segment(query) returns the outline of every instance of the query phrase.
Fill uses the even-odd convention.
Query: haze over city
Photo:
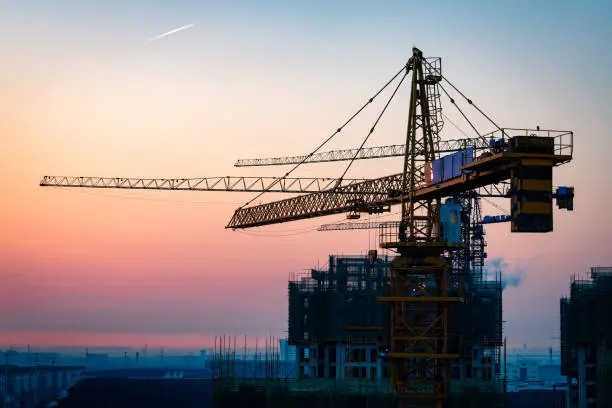
[[[405,62],[416,45],[427,55],[442,57],[444,74],[502,126],[574,130],[575,149],[572,164],[555,170],[555,185],[576,186],[575,211],[555,211],[554,232],[547,234],[511,234],[508,224],[486,226],[490,270],[506,273],[507,286],[503,295],[505,330],[510,347],[547,346],[559,332],[559,298],[567,292],[571,275],[586,273],[591,266],[612,264],[609,249],[610,201],[608,160],[612,147],[608,97],[612,93],[610,3],[589,7],[577,2],[472,2],[469,9],[455,2],[387,2],[387,8],[364,2],[252,2],[160,1],[145,5],[135,2],[51,2],[32,0],[0,4],[0,51],[5,57],[0,68],[0,177],[4,191],[0,203],[0,344],[198,347],[211,346],[215,335],[282,336],[287,326],[287,274],[325,264],[329,254],[365,254],[377,239],[372,231],[316,232],[320,224],[344,220],[344,215],[241,231],[224,229],[234,210],[255,193],[92,190],[43,188],[38,185],[43,175],[186,178],[234,175],[284,175],[285,168],[233,168],[236,159],[307,154],[326,138]],[[407,98],[393,108],[367,145],[404,144]],[[355,163],[349,176],[357,178],[387,175],[401,171],[401,158]],[[372,115],[344,133],[326,149],[357,147],[368,131]],[[338,177],[346,164],[310,165],[295,175]],[[443,133],[447,140],[464,136],[448,122]],[[153,41],[148,40],[189,24],[194,26]],[[500,210],[484,202],[483,213],[496,215]],[[475,123],[483,130],[492,130],[482,118]],[[448,116],[460,123],[458,112],[446,111]],[[263,202],[279,197],[275,194],[265,194]],[[508,199],[495,202],[508,210]]]

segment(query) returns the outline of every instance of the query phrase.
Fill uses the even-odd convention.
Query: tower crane
[[[391,264],[391,294],[378,300],[391,303],[391,324],[389,340],[393,390],[406,407],[422,397],[422,406],[431,401],[437,407],[443,407],[448,393],[449,360],[459,358],[449,345],[448,304],[462,300],[456,296],[449,296],[449,264],[443,254],[462,245],[447,234],[454,228],[446,219],[453,210],[442,207],[440,199],[511,179],[511,232],[552,232],[552,168],[572,160],[573,136],[572,131],[561,131],[501,128],[442,75],[440,58],[425,58],[419,49],[415,48],[405,68],[405,76],[411,74],[410,102],[403,173],[357,183],[347,188],[338,187],[328,192],[309,194],[270,203],[238,208],[226,228],[248,228],[353,211],[374,213],[387,206],[398,204],[402,207],[401,222],[384,224],[381,229],[381,247],[395,250],[400,254]],[[442,84],[443,80],[495,126],[495,130],[479,140],[493,139],[492,151],[475,158],[473,146],[466,147],[458,156],[436,157],[436,148],[439,143],[439,119],[432,116],[437,114],[440,89],[458,106]],[[388,194],[378,194],[382,188]],[[409,296],[415,292],[421,296]]]
[[[409,59],[392,78],[351,117],[310,154],[288,161],[296,165],[281,177],[248,188],[220,187],[211,188],[223,191],[260,191],[259,195],[235,211],[226,228],[242,229],[344,213],[380,213],[397,204],[402,208],[399,222],[387,223],[380,226],[380,247],[398,252],[391,265],[390,292],[377,300],[391,304],[391,322],[385,340],[391,365],[391,391],[399,397],[403,407],[414,406],[443,408],[446,403],[450,373],[449,361],[459,357],[449,337],[449,305],[462,300],[449,292],[449,263],[446,255],[464,245],[457,238],[457,206],[442,204],[442,199],[481,189],[494,191],[500,183],[507,182],[508,189],[502,195],[511,199],[511,231],[518,233],[543,233],[552,231],[552,168],[571,161],[573,152],[573,131],[505,128],[499,126],[442,74],[440,57],[424,57],[423,52],[415,47]],[[281,191],[293,170],[304,163],[323,161],[316,154],[391,84],[398,81],[391,96],[358,149],[350,151],[348,169],[354,161],[360,159],[365,145],[388,106],[406,79],[410,89],[407,130],[403,151],[403,170],[389,176],[352,182],[345,180],[346,171],[327,188],[322,189],[315,183],[314,191],[296,197],[250,206],[252,202],[266,192]],[[41,186],[209,190],[205,183],[189,182],[184,179],[58,178],[44,177]],[[462,140],[462,148],[447,156],[441,156],[444,146],[439,137],[442,126],[441,97],[443,92],[475,131],[476,138]],[[494,131],[482,135],[448,91],[453,91],[494,126]],[[573,189],[566,188],[557,199],[560,208],[572,209]],[[390,157],[381,153],[377,157]]]

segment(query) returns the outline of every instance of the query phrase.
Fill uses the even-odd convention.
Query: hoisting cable
[[[350,161],[342,174],[338,180],[335,188],[340,187],[342,181],[344,176],[345,176],[357,157],[362,150],[365,144],[374,132],[379,122],[386,111],[388,107],[397,93],[403,82],[408,74],[408,70],[407,69],[397,85],[384,106],[382,110],[373,124],[368,133]]]
[[[504,215],[508,215],[507,212],[507,210],[498,205],[491,200],[485,197],[481,197],[491,205],[502,212]]]
[[[437,71],[444,80],[457,92],[471,105],[482,115],[488,120],[505,136],[505,131],[485,113],[470,99],[464,94],[452,83],[449,80],[433,67],[433,65],[429,63],[423,58],[423,62],[428,65],[433,69]]]
[[[487,143],[487,141],[485,137],[480,134],[480,133],[466,115],[456,103],[455,101],[441,84],[438,84],[438,85],[449,99],[451,103],[457,109],[472,128],[478,136],[479,138],[483,139],[484,142]]]
[[[269,190],[281,180],[287,177],[295,170],[323,147],[346,127],[357,116],[369,105],[406,69],[406,65],[404,63],[401,69],[388,81],[371,97],[347,120],[326,139],[313,151],[307,155],[297,164],[283,176],[277,179],[261,192],[241,206],[237,209],[241,209],[260,197]]]
[[[469,137],[467,133],[462,129],[453,121],[446,115],[443,113],[442,112],[442,116],[449,122],[460,132],[467,138],[469,139]]]

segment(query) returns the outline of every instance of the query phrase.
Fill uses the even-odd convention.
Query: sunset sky
[[[610,246],[610,158],[612,154],[611,77],[612,6],[606,2],[538,1],[493,2],[339,1],[231,1],[71,1],[0,1],[0,177],[2,189],[0,204],[0,344],[155,344],[173,346],[206,344],[215,334],[282,335],[287,323],[287,281],[289,273],[325,264],[329,254],[360,254],[375,246],[375,236],[365,231],[317,233],[317,225],[344,220],[341,215],[238,232],[224,229],[236,207],[255,195],[250,193],[95,190],[41,188],[39,182],[43,175],[138,177],[192,177],[238,175],[283,175],[284,168],[233,168],[235,159],[306,154],[330,134],[405,63],[415,45],[428,56],[442,56],[444,74],[502,126],[574,130],[575,150],[574,162],[556,170],[554,184],[576,186],[575,212],[555,211],[555,232],[537,235],[510,234],[508,224],[487,226],[488,256],[507,260],[511,269],[526,271],[522,285],[504,291],[504,311],[509,345],[549,345],[558,334],[559,297],[567,292],[571,274],[585,274],[592,265],[612,265]],[[408,102],[405,92],[368,143],[372,146],[402,143]],[[370,177],[401,172],[401,159],[358,162],[348,175]],[[358,147],[380,105],[329,145],[328,149]],[[339,176],[345,164],[309,166],[295,175]],[[466,132],[471,129],[448,103],[445,113]],[[473,109],[465,108],[484,132],[492,129]],[[188,24],[193,27],[155,41],[149,38]],[[444,139],[464,137],[447,122]],[[484,214],[500,212],[484,203]],[[266,193],[263,202],[277,197]],[[508,201],[496,201],[507,209]]]

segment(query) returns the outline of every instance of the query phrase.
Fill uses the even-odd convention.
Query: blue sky
[[[543,1],[385,2],[261,1],[26,1],[0,1],[0,52],[6,56],[0,69],[0,82],[7,90],[0,106],[27,119],[21,128],[11,127],[4,117],[2,136],[7,142],[2,169],[12,201],[4,202],[0,220],[20,231],[5,241],[9,248],[27,248],[34,243],[56,242],[53,262],[33,266],[31,254],[14,252],[0,266],[2,272],[37,270],[37,284],[51,278],[73,282],[83,278],[80,271],[92,268],[100,274],[109,262],[114,277],[144,275],[156,289],[167,284],[163,269],[187,258],[181,266],[202,288],[202,294],[245,293],[257,282],[246,279],[244,269],[254,268],[268,284],[265,301],[253,299],[232,306],[232,330],[282,332],[286,323],[286,273],[307,268],[333,253],[365,252],[368,235],[285,237],[277,240],[238,236],[222,229],[236,203],[247,197],[206,195],[202,201],[219,201],[214,207],[187,209],[175,203],[153,208],[151,204],[113,199],[113,195],[84,196],[37,188],[38,177],[48,173],[171,177],[240,174],[230,166],[236,158],[303,154],[310,151],[404,63],[415,44],[428,55],[442,56],[444,74],[503,126],[567,129],[575,131],[576,160],[555,172],[555,184],[576,185],[576,211],[571,214],[556,212],[556,232],[545,237],[511,235],[502,225],[488,228],[489,253],[525,270],[524,284],[505,292],[508,334],[515,343],[545,343],[558,331],[558,298],[567,291],[571,273],[584,273],[592,264],[612,264],[606,242],[610,226],[608,158],[612,149],[610,108],[612,52],[610,48],[612,7],[609,2]],[[81,294],[60,310],[50,309],[63,294],[47,287],[48,299],[21,315],[13,315],[8,304],[0,320],[8,330],[35,330],[42,319],[47,330],[181,333],[220,328],[219,317],[199,318],[208,311],[222,308],[222,300],[183,299],[179,288],[142,295],[144,304],[134,305],[135,286],[118,294],[117,283],[103,284],[90,275],[82,287],[100,286],[96,294]],[[372,141],[372,145],[401,143],[406,111],[400,106]],[[357,163],[358,176],[399,172],[397,162]],[[66,249],[87,241],[95,268]],[[348,134],[333,147],[354,147],[365,134],[364,128]],[[196,26],[152,44],[146,41],[153,36],[193,22]],[[321,176],[338,175],[338,166],[308,170]],[[232,252],[236,246],[249,250],[250,262]],[[96,211],[101,221],[91,228],[86,213]],[[91,249],[102,242],[115,249],[104,254]],[[127,248],[145,238],[142,255]],[[256,175],[279,174],[281,169],[260,169]],[[78,309],[88,299],[100,306]],[[477,126],[487,131],[486,121],[476,118]],[[25,290],[18,281],[10,291]],[[48,223],[58,230],[35,228]],[[458,136],[447,126],[447,138]],[[101,308],[110,301],[116,308]]]

